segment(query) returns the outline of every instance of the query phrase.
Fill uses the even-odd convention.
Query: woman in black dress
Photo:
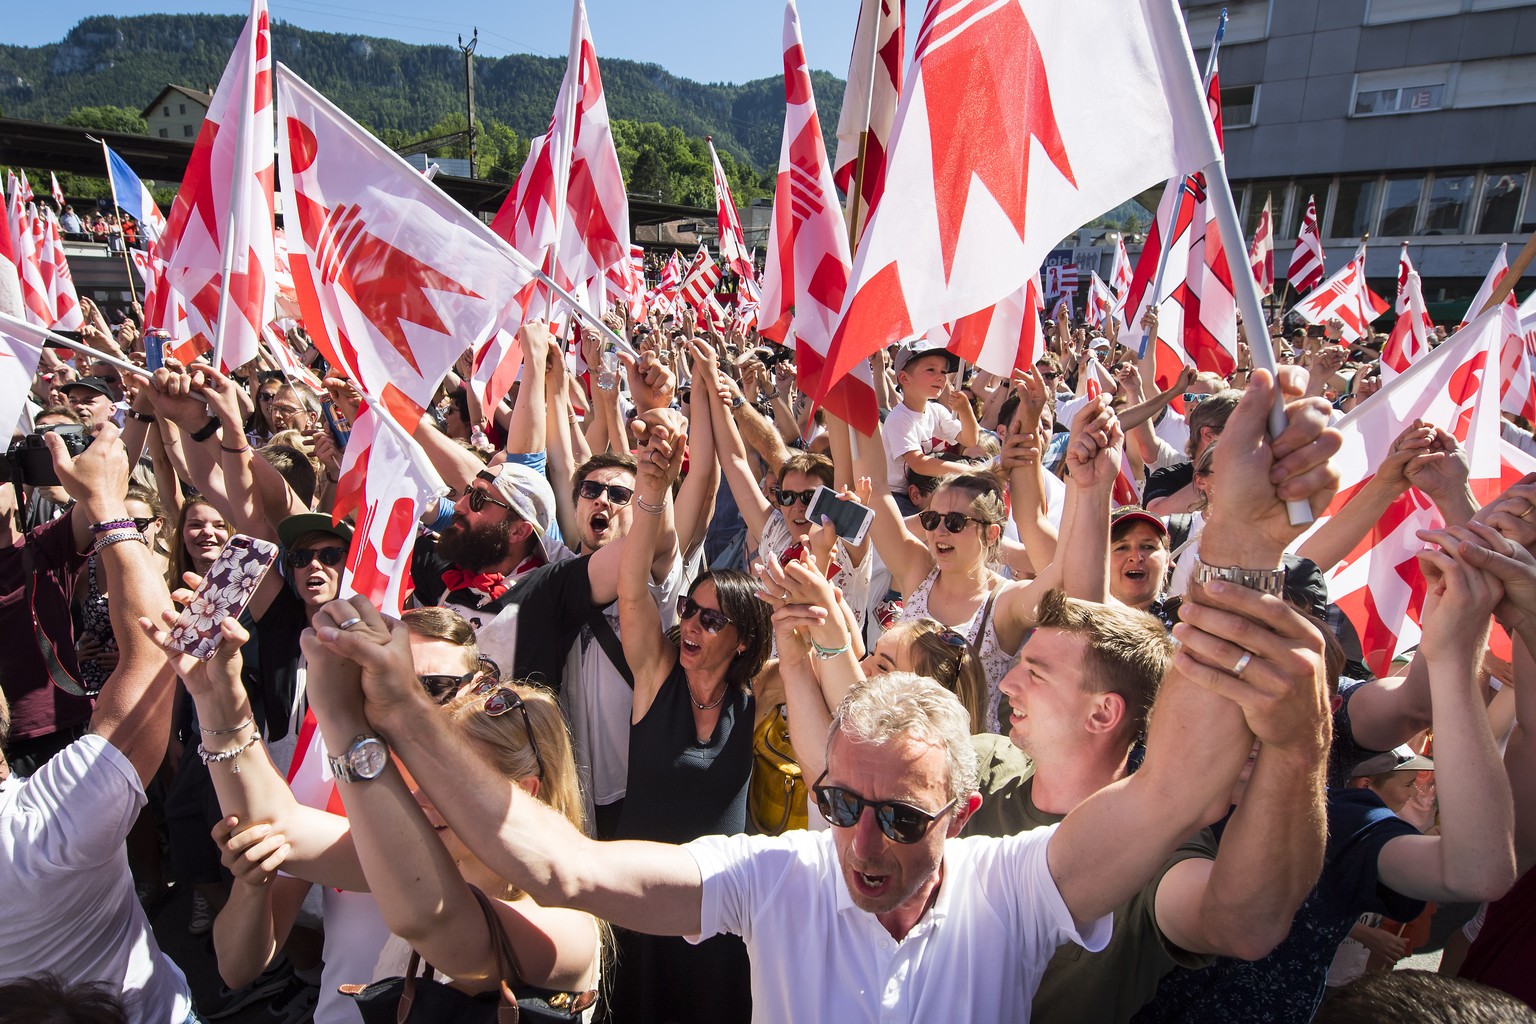
[[[647,587],[656,537],[671,526],[671,486],[680,469],[686,440],[686,421],[670,410],[653,410],[636,422],[643,438],[638,464],[634,522],[621,563],[618,589],[621,640],[634,680],[628,787],[617,837],[679,843],[707,835],[746,831],[746,797],[752,762],[751,739],[755,711],[750,686],[770,652],[771,624],[768,607],[755,598],[755,583],[742,572],[703,573],[679,602],[679,625],[667,632]],[[719,936],[694,946],[680,938],[618,933],[619,956],[611,987],[614,1020],[722,1024],[751,1020],[750,982],[745,947],[736,936]],[[695,471],[714,472],[713,465]]]

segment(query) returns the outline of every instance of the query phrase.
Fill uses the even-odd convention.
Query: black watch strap
[[[209,421],[202,427],[190,435],[191,440],[200,443],[208,439],[222,427],[222,420],[217,416],[210,416]]]

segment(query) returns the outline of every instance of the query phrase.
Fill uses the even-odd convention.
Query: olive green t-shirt
[[[1049,963],[1033,1001],[1031,1020],[1037,1024],[1126,1021],[1156,993],[1159,980],[1177,965],[1194,969],[1207,965],[1213,958],[1181,950],[1168,942],[1156,923],[1154,901],[1162,876],[1175,864],[1191,858],[1215,859],[1215,836],[1206,828],[1174,852],[1148,884],[1114,914],[1113,934],[1107,948],[1092,954],[1073,942],[1059,947]],[[1064,816],[1040,811],[1032,801],[1033,762],[1002,735],[977,735],[972,738],[978,756],[979,788],[984,801],[961,834],[1003,836],[1060,823]]]

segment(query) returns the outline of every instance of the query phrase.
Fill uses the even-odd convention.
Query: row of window
[[[1373,176],[1260,180],[1232,185],[1251,237],[1268,196],[1272,204],[1276,238],[1295,238],[1310,198],[1314,197],[1323,238],[1344,241],[1369,235],[1388,238],[1443,235],[1499,235],[1526,234],[1536,230],[1536,201],[1526,205],[1527,183],[1532,180],[1531,167],[1523,166],[1472,171],[1412,172]]]
[[[1189,38],[1197,50],[1204,50],[1213,35],[1223,7],[1229,12],[1225,41],[1233,44],[1263,40],[1270,34],[1271,0],[1219,0],[1213,3],[1202,0],[1181,0]],[[1536,0],[1368,0],[1363,24],[1372,25],[1442,17],[1489,10],[1536,5]],[[1320,0],[1321,7],[1335,0]]]
[[[197,126],[188,124],[183,126],[183,136],[187,138],[191,138],[195,136]],[[158,136],[161,138],[169,138],[169,128],[158,128]]]

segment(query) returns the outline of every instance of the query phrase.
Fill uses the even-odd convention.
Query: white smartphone
[[[807,512],[807,519],[813,524],[819,524],[824,517],[830,520],[838,537],[853,546],[862,543],[874,519],[874,510],[857,502],[841,498],[830,488],[822,485],[816,489]]]

